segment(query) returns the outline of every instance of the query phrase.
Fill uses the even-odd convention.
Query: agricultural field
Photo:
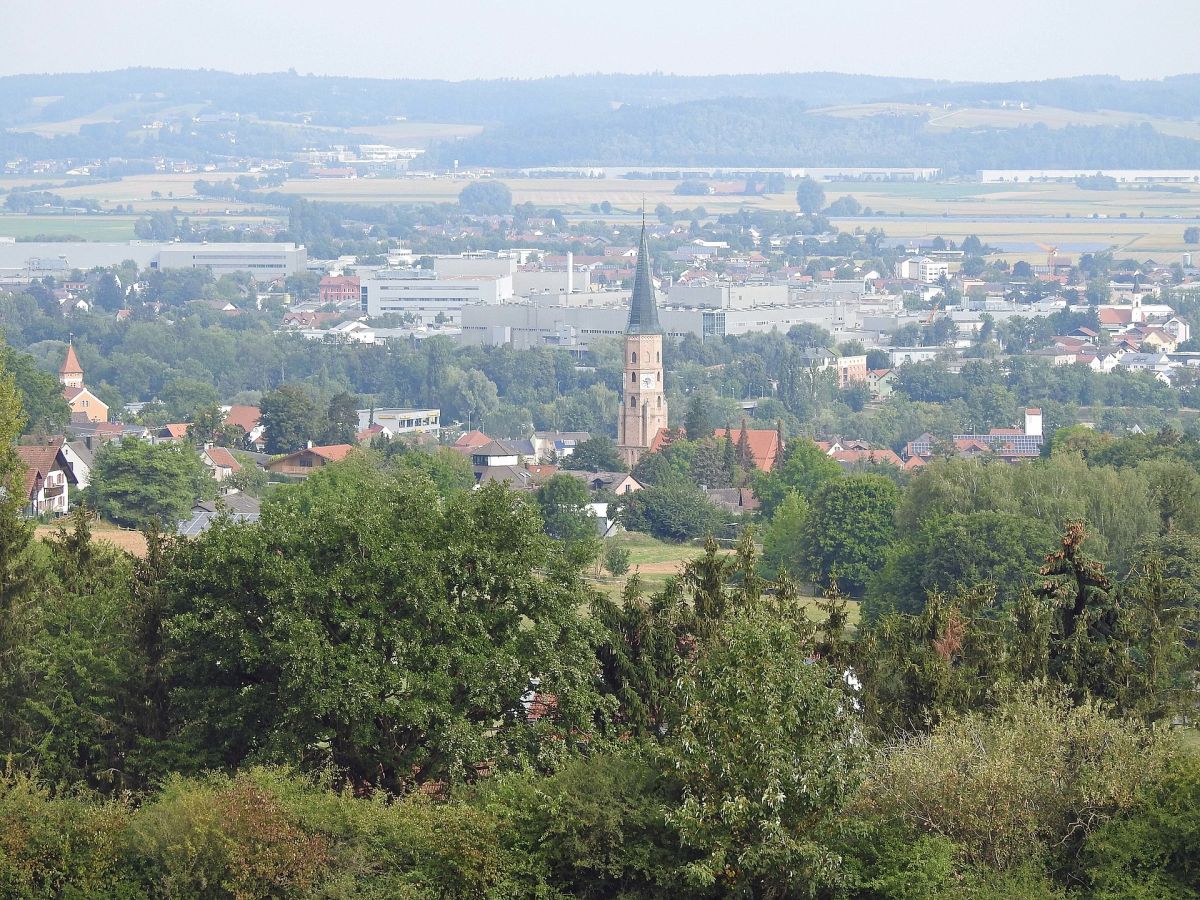
[[[126,551],[139,558],[145,556],[147,548],[145,536],[140,532],[100,522],[92,522],[91,539],[92,543],[106,543],[117,549]],[[54,537],[58,534],[57,526],[42,525],[35,528],[35,536],[43,540]]]
[[[0,237],[31,238],[38,235],[46,235],[58,238],[71,236],[90,241],[122,241],[135,239],[134,226],[136,216],[92,215],[52,215],[42,216],[18,214],[0,215]]]

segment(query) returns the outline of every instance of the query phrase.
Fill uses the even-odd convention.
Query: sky
[[[236,72],[295,71],[325,75],[467,79],[610,72],[697,74],[825,71],[964,80],[1009,81],[1087,74],[1113,74],[1128,78],[1154,78],[1200,70],[1194,51],[1200,8],[1198,0],[1161,0],[1139,4],[1123,0],[857,0],[840,3],[827,0],[606,0],[586,3],[569,0],[451,0],[343,0],[0,0],[0,74],[94,71],[139,66],[217,69]],[[1139,15],[1149,16],[1144,26],[1134,28]]]

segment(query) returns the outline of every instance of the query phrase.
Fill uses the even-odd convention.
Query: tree
[[[793,577],[802,578],[808,573],[804,563],[802,538],[808,513],[808,504],[800,494],[789,491],[777,507],[763,533],[763,554],[761,568],[765,577],[773,577],[781,571]]]
[[[598,435],[577,444],[572,453],[562,461],[562,468],[577,471],[602,472],[600,471],[619,472],[626,471],[626,467],[620,456],[614,443],[608,436]]]
[[[329,402],[327,413],[327,425],[322,437],[323,441],[328,444],[354,443],[359,425],[359,419],[356,399],[353,395],[343,392],[333,396]]]
[[[604,567],[612,577],[619,577],[629,572],[631,552],[629,548],[616,543],[608,542],[605,547],[603,556]]]
[[[671,815],[684,844],[702,856],[684,871],[691,890],[701,895],[713,892],[761,897],[816,896],[839,880],[839,857],[827,844],[830,826],[857,784],[865,748],[854,736],[858,725],[840,672],[813,658],[812,631],[802,616],[780,616],[778,611],[759,608],[735,614],[712,632],[710,642],[684,676],[679,693],[687,699],[677,738],[667,747],[668,758],[682,787],[682,801]]]
[[[1184,229],[1183,238],[1184,242],[1188,244],[1200,244],[1200,227],[1194,226],[1190,226]]]
[[[836,200],[825,210],[825,214],[831,217],[852,217],[860,215],[862,209],[861,205],[856,199],[851,196],[847,195]]]
[[[506,215],[512,213],[512,192],[504,182],[489,180],[479,180],[471,183],[460,192],[458,199],[459,205],[464,211],[481,215]]]
[[[260,421],[264,428],[264,436],[267,452],[273,454],[288,453],[303,447],[318,431],[316,423],[316,408],[309,394],[299,386],[286,384],[273,391],[264,394],[260,403],[261,414]]]
[[[100,277],[94,289],[94,296],[96,304],[102,309],[112,312],[118,310],[124,305],[125,291],[119,278],[114,273],[106,271]]]
[[[885,554],[894,534],[894,517],[898,494],[895,483],[883,475],[855,475],[825,483],[814,493],[802,540],[804,562],[810,575],[820,582],[835,581],[850,592],[861,594],[873,573],[882,566]]]
[[[799,180],[796,195],[796,201],[802,212],[807,215],[818,213],[825,206],[825,194],[819,183],[807,176]]]
[[[216,405],[218,400],[217,390],[211,382],[197,379],[180,377],[170,380],[163,389],[161,399],[170,418],[175,421],[189,421],[197,410]]]
[[[713,531],[722,519],[721,511],[711,503],[695,484],[688,481],[670,481],[663,484],[650,486],[627,496],[618,516],[627,529],[650,534],[662,540],[680,542],[705,536]]]
[[[1014,601],[1021,592],[1033,586],[1038,567],[1055,544],[1056,535],[1049,525],[1020,514],[990,510],[955,512],[927,520],[915,534],[909,534],[890,549],[885,563],[872,579],[863,606],[864,617],[874,619],[890,611],[917,613],[922,610],[928,597],[937,592],[952,595],[958,591],[986,584],[991,585],[1001,603]]]
[[[246,435],[240,426],[225,424],[224,415],[218,405],[214,403],[197,408],[188,429],[189,438],[198,446],[213,445],[224,447],[242,447]]]
[[[186,762],[197,770],[238,765],[249,759],[290,763],[314,772],[331,768],[348,784],[401,792],[423,782],[474,780],[480,766],[513,767],[563,750],[573,729],[588,729],[599,702],[592,681],[593,656],[577,606],[584,589],[575,574],[559,566],[546,578],[554,544],[544,535],[536,509],[499,484],[457,493],[443,502],[428,479],[393,480],[361,458],[321,468],[305,482],[272,496],[255,526],[218,521],[200,537],[178,544],[175,569],[167,580],[173,709],[179,714],[177,736],[191,751]],[[534,721],[522,703],[532,680],[557,701],[552,712]]]
[[[570,542],[586,539],[595,535],[596,529],[594,521],[589,514],[587,506],[591,499],[586,485],[581,479],[567,474],[560,473],[553,476],[537,490],[536,497],[546,533],[559,540]]]
[[[89,501],[103,517],[119,525],[138,528],[153,520],[169,528],[187,518],[195,500],[215,495],[215,484],[190,444],[154,444],[133,438],[103,445],[97,453],[87,493]]]
[[[21,696],[21,683],[28,675],[20,657],[27,611],[26,606],[37,585],[36,569],[29,554],[33,533],[32,525],[20,517],[27,498],[25,492],[25,465],[14,449],[25,420],[15,380],[7,370],[0,370],[0,487],[4,488],[0,496],[0,690],[7,699]],[[11,733],[10,717],[16,712],[11,699],[0,706],[0,737]]]
[[[787,443],[782,459],[769,474],[756,470],[752,476],[755,493],[761,503],[764,514],[770,516],[790,491],[810,499],[822,485],[831,480],[841,478],[844,473],[840,465],[811,440],[804,438],[794,438]]]
[[[684,429],[688,440],[696,441],[713,436],[715,424],[712,418],[712,412],[714,397],[711,392],[696,393],[689,401],[684,421]]]

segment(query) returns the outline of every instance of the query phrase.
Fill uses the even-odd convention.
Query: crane
[[[945,298],[945,294],[940,294],[935,300],[931,309],[924,323],[927,326],[932,324],[937,313]]]
[[[1052,277],[1056,274],[1055,264],[1058,251],[1057,247],[1038,242],[1038,246],[1043,250],[1047,252],[1047,274]]]

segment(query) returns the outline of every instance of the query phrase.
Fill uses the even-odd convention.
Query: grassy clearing
[[[46,216],[0,215],[0,236],[20,238],[47,235],[56,237],[74,236],[91,241],[121,241],[134,239],[134,216],[85,215],[81,216],[59,215]]]
[[[476,136],[483,131],[483,125],[444,123],[416,122],[403,121],[385,123],[376,125],[353,127],[348,131],[382,143],[403,147],[424,147],[435,141],[451,140]]]

